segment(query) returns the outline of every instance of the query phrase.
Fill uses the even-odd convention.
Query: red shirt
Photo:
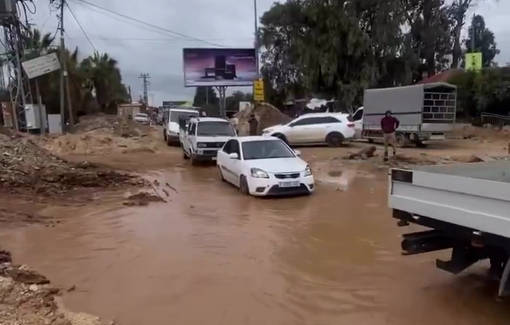
[[[381,119],[381,127],[384,133],[393,133],[398,128],[399,124],[399,120],[396,118],[392,116],[389,117],[385,116],[385,117]]]

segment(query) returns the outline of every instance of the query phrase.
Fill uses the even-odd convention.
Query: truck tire
[[[408,146],[410,142],[410,140],[408,136],[405,134],[401,133],[396,135],[396,146],[399,148],[404,148]]]
[[[342,144],[344,140],[344,136],[341,133],[337,132],[333,132],[329,134],[328,134],[325,141],[329,147],[340,147]]]
[[[166,142],[167,140],[166,129],[164,129],[163,132],[164,141]]]

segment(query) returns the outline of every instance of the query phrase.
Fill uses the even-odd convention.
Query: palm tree
[[[122,80],[117,61],[109,56],[107,53],[100,54],[99,52],[95,52],[93,55],[82,61],[81,68],[87,75],[94,87],[96,94],[97,101],[102,111],[106,111],[109,106],[118,102],[127,100],[127,88],[122,84]]]

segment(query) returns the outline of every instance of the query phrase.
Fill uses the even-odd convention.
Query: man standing
[[[255,116],[254,114],[251,114],[250,118],[248,121],[250,128],[250,133],[249,131],[250,136],[254,136],[257,135],[258,127],[258,121]]]
[[[384,160],[387,161],[388,159],[388,146],[391,145],[393,149],[393,155],[396,155],[396,137],[395,132],[398,127],[400,123],[398,119],[392,116],[392,112],[388,110],[385,114],[385,117],[381,119],[381,127],[383,132],[385,153],[384,154]]]

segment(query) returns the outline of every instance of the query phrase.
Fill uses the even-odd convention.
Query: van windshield
[[[199,122],[197,130],[197,136],[235,136],[235,132],[232,126],[229,122]]]
[[[179,120],[188,120],[192,117],[198,117],[198,111],[196,112],[187,112],[171,111],[170,114],[170,121],[173,122],[179,123]]]

